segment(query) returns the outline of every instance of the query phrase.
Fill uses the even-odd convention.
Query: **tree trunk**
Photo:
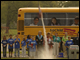
[[[9,27],[10,24],[11,23],[7,21],[6,26],[7,27]],[[9,33],[9,28],[6,28],[6,33]]]
[[[11,27],[10,26],[10,11],[9,13],[10,6],[8,6],[7,15],[6,27]],[[6,29],[6,33],[9,33],[9,29],[7,28]]]

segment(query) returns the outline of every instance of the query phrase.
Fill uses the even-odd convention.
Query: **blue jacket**
[[[24,46],[26,45],[26,41],[22,41],[21,43],[23,47]]]
[[[20,44],[17,40],[15,43],[16,37],[14,40],[15,44],[15,48],[20,48]],[[18,40],[20,41],[19,37]]]
[[[8,43],[12,45],[14,42],[14,40],[9,38],[8,41]],[[9,44],[8,49],[13,49],[13,45],[12,48]]]
[[[26,42],[28,42],[32,41],[32,39],[26,39]],[[29,48],[28,44],[30,43],[27,43],[27,48]]]
[[[3,46],[7,47],[7,45],[5,45],[9,42],[6,40],[2,40],[2,42]]]
[[[65,44],[65,46],[69,46],[68,47],[71,45],[73,45],[73,41],[71,40],[69,41],[68,39]],[[68,50],[68,48],[65,49]]]
[[[36,51],[36,47],[37,43],[34,39],[34,42],[33,40],[29,42],[29,45],[33,44],[33,48],[31,47],[30,46],[30,51]]]

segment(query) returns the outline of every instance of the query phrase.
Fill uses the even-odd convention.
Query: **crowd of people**
[[[15,39],[13,39],[11,34],[8,36],[10,37],[7,41],[6,36],[3,36],[2,44],[3,48],[3,57],[6,57],[7,43],[8,45],[9,53],[9,57],[12,57],[13,50],[13,46],[14,44],[15,52],[14,50],[14,55],[16,58],[16,52],[18,52],[18,55],[17,56],[20,57],[20,45],[21,43],[22,49],[22,57],[26,57],[26,48],[27,48],[28,54],[28,56],[33,57],[38,56],[38,51],[39,51],[44,48],[45,42],[44,37],[43,39],[42,33],[43,32],[39,31],[37,36],[36,37],[29,35],[28,35],[26,40],[23,36],[23,40],[22,40],[20,44],[20,40],[20,39],[18,35],[19,34],[17,34]],[[58,37],[58,33],[55,33],[55,35],[51,34],[53,33],[48,32],[47,35],[47,42],[49,43],[47,43],[49,47],[49,50],[53,49],[54,56],[58,57],[59,53],[60,43],[61,45],[61,40],[59,36]],[[69,46],[75,44],[73,45],[78,45],[79,47],[79,31],[76,38],[75,36],[75,40],[74,38],[72,42],[71,37],[70,35],[69,37],[66,31],[65,34],[62,38],[63,45],[62,43],[63,47],[63,52],[65,56],[66,54],[69,59],[69,55],[68,51],[69,53],[68,49],[69,51]],[[27,44],[27,47],[26,46]]]
[[[6,36],[3,36],[2,44],[3,48],[3,57],[6,57],[6,53],[7,45],[8,44],[9,53],[9,57],[12,57],[13,48],[13,44],[15,47],[15,51],[14,55],[16,58],[16,52],[18,52],[18,58],[20,55],[20,43],[22,47],[22,57],[26,57],[26,48],[27,48],[28,54],[28,56],[34,57],[35,55],[38,56],[39,52],[35,52],[37,51],[41,51],[42,48],[43,50],[45,43],[45,41],[42,35],[42,33],[43,32],[39,31],[37,36],[36,37],[29,35],[28,35],[26,40],[23,36],[23,40],[21,42],[20,39],[18,36],[18,34],[17,34],[15,39],[12,38],[12,35],[9,35],[9,37],[10,37],[7,41]],[[68,53],[69,46],[73,44],[75,45],[79,45],[79,31],[76,38],[72,40],[74,41],[72,41],[70,36],[68,36],[67,32],[65,32],[65,36],[62,37],[62,39],[58,36],[58,32],[57,34],[56,32],[54,36],[53,34],[48,32],[47,35],[47,42],[49,43],[47,43],[49,47],[49,50],[53,49],[54,55],[54,56],[58,57],[59,53],[59,50],[61,46],[61,42],[62,44],[64,56],[66,56],[66,54],[69,59],[68,55],[69,56]],[[54,17],[53,16],[51,23],[49,25],[54,26],[58,26],[61,24],[58,23],[56,18]],[[30,24],[30,26],[38,26],[39,18],[37,17],[34,18],[34,23]],[[71,26],[78,26],[79,24],[79,17],[75,17],[74,22]],[[27,44],[27,47],[26,46]]]

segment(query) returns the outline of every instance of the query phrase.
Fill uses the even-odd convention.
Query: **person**
[[[74,23],[70,26],[79,26],[79,17],[77,15],[74,20]]]
[[[54,46],[54,56],[57,57],[58,57],[59,52],[60,44],[61,41],[59,35],[58,37],[58,33],[55,33],[55,35],[52,34],[53,38]]]
[[[59,26],[61,24],[57,23],[57,21],[56,17],[54,17],[50,20],[52,20],[50,24],[48,25],[55,26]]]
[[[27,44],[28,56],[30,56],[30,52],[29,51],[30,47],[28,45],[31,40],[32,42],[31,35],[28,35],[26,41]]]
[[[51,45],[53,45],[52,38],[50,35],[50,32],[48,32],[47,35],[47,39],[49,47],[49,50],[51,50],[53,46]]]
[[[60,43],[59,53],[60,52],[64,51],[63,50],[63,45],[62,47],[63,41],[62,43],[62,38],[60,37],[61,42]]]
[[[10,37],[8,40],[8,45],[9,53],[9,57],[11,57],[12,57],[13,48],[14,40],[12,39],[12,35],[10,33],[9,37]],[[10,52],[11,52],[11,56],[10,56]]]
[[[38,50],[38,51],[42,48],[43,44],[43,36],[41,34],[43,33],[40,31],[39,30],[38,34],[35,39],[36,39]]]
[[[25,48],[26,44],[26,41],[24,37],[22,43],[21,41],[22,51],[22,57],[26,57],[26,46]]]
[[[38,26],[39,18],[37,17],[34,18],[34,23],[30,24],[30,26]]]
[[[3,48],[3,57],[6,57],[6,53],[7,47],[7,41],[6,36],[3,36],[2,44]]]
[[[14,38],[15,48],[15,54],[14,54],[16,58],[16,53],[18,50],[18,58],[20,54],[19,49],[20,51],[20,37],[19,39],[17,34],[15,40]]]
[[[69,60],[69,46],[72,45],[73,45],[73,41],[72,41],[70,36],[68,36],[68,39],[65,44],[67,52],[67,56]]]
[[[67,55],[66,47],[65,44],[68,39],[68,35],[66,31],[65,34],[62,38],[63,45],[62,43],[63,49],[64,57],[68,56]]]
[[[76,36],[73,40],[74,45],[78,45],[79,47],[79,31],[77,34],[77,38]]]
[[[35,57],[36,55],[37,47],[37,43],[35,39],[34,40],[34,36],[32,36],[32,41],[30,41],[28,45],[30,46],[30,57]]]

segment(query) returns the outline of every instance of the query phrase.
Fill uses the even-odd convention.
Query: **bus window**
[[[51,22],[53,17],[55,17],[56,18],[58,23],[59,23],[59,26],[65,26],[66,20],[66,14],[64,13],[45,13],[44,16],[45,14],[44,20],[44,24],[47,26],[51,26]]]
[[[57,21],[59,24],[59,26],[71,26],[74,22],[74,20],[75,16],[79,16],[79,13],[43,13],[43,18],[45,26],[51,26],[51,21],[53,20],[50,20],[54,17],[56,17]],[[34,23],[34,19],[35,17],[39,17],[39,13],[25,13],[24,16],[24,26],[30,26],[30,24]],[[38,26],[42,26],[42,22],[40,17],[39,19]]]
[[[60,25],[58,26],[71,26],[74,22],[74,18],[77,16],[79,16],[79,13],[46,13],[42,14],[44,15],[44,24],[47,26],[52,26],[50,24],[52,20],[51,21],[52,17],[56,17],[57,21]]]
[[[71,26],[74,22],[75,17],[80,15],[78,14],[80,13],[66,13],[67,17],[65,18],[67,18],[66,23],[67,25]]]
[[[25,13],[24,16],[24,26],[30,26],[30,24],[34,23],[34,19],[35,17],[39,17],[39,13]],[[41,19],[39,19],[38,25],[41,26],[42,24]]]

